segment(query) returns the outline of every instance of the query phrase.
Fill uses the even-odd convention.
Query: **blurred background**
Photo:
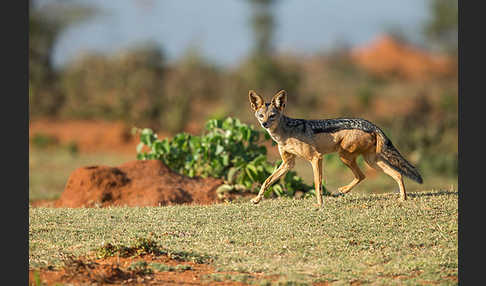
[[[62,192],[69,175],[76,168],[89,165],[115,165],[136,159],[137,136],[132,133],[132,127],[152,128],[163,138],[182,132],[200,135],[207,119],[231,116],[258,127],[248,103],[248,90],[254,89],[268,100],[281,89],[286,89],[289,95],[286,113],[289,117],[313,119],[340,117],[362,117],[374,122],[384,130],[405,157],[419,168],[424,178],[423,186],[407,180],[408,191],[457,188],[458,167],[458,2],[448,0],[410,0],[405,2],[377,0],[359,2],[278,0],[177,1],[133,0],[101,1],[89,0],[29,0],[29,196],[31,201],[57,198]],[[326,155],[324,163],[324,178],[328,189],[332,191],[352,180],[352,173],[333,155]],[[392,178],[374,173],[361,159],[360,164],[368,177],[355,192],[390,192],[397,188]],[[309,163],[299,160],[295,168],[308,184],[312,184],[312,173]],[[269,145],[269,158],[276,161],[279,157],[276,148]]]

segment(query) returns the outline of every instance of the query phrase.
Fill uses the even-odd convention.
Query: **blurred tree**
[[[253,50],[253,56],[267,57],[272,54],[273,48],[273,39],[275,27],[275,21],[274,17],[272,13],[272,5],[278,1],[275,0],[249,0],[252,9],[251,24],[255,39],[255,44]]]
[[[429,7],[431,16],[424,26],[424,32],[426,36],[431,42],[432,44],[440,49],[453,54],[457,54],[458,46],[458,0],[429,0]]]
[[[63,98],[56,85],[57,81],[57,74],[53,67],[52,58],[52,51],[57,39],[63,30],[75,23],[85,20],[94,15],[94,11],[91,7],[58,1],[52,1],[43,5],[38,5],[37,1],[29,0],[29,108],[34,114],[49,115],[57,112],[62,104]]]
[[[182,57],[175,63],[168,67],[164,87],[167,106],[171,106],[166,111],[162,117],[163,122],[161,127],[172,132],[179,132],[183,130],[189,122],[194,119],[198,103],[201,105],[212,104],[220,97],[221,77],[221,71],[215,66],[205,60],[196,47],[190,46]],[[201,113],[201,107],[198,112]],[[208,108],[202,108],[207,110]]]
[[[239,72],[244,86],[248,89],[254,89],[259,91],[264,94],[274,93],[281,89],[285,89],[290,93],[294,94],[297,89],[300,79],[298,71],[292,67],[290,68],[281,66],[274,57],[274,46],[273,41],[275,32],[276,22],[273,13],[273,5],[279,1],[275,0],[247,0],[251,6],[252,15],[250,19],[254,37],[254,43],[250,56],[242,65]],[[296,103],[299,102],[297,97]]]
[[[122,52],[112,57],[108,57],[96,54],[87,55],[81,58],[67,66],[61,76],[62,90],[67,98],[63,107],[62,114],[70,117],[87,118],[95,117],[109,119],[120,119],[125,121],[129,124],[144,124],[157,121],[166,110],[172,108],[168,105],[163,89],[163,79],[165,71],[165,58],[159,47],[154,43],[143,43]]]

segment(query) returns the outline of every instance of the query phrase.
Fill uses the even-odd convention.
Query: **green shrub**
[[[156,241],[147,238],[137,237],[131,246],[116,245],[109,243],[104,243],[99,247],[94,250],[94,252],[97,258],[104,258],[113,256],[117,255],[122,257],[126,257],[137,256],[148,254],[160,255],[163,252],[159,246],[158,246]]]
[[[263,182],[277,167],[281,163],[281,159],[274,164],[267,161],[266,147],[260,144],[265,140],[271,140],[266,132],[261,141],[263,132],[256,130],[252,127],[242,123],[237,119],[229,117],[223,120],[211,119],[205,125],[206,132],[201,136],[196,136],[185,133],[176,134],[172,139],[158,139],[156,134],[148,127],[140,131],[140,142],[137,148],[137,159],[143,160],[148,159],[157,159],[163,161],[168,167],[177,172],[192,177],[210,177],[221,178],[226,182],[218,190],[218,194],[222,196],[227,192],[238,191],[248,191],[256,193]],[[289,171],[286,175],[268,189],[267,195],[272,193],[277,196],[294,196],[297,191],[301,191],[306,195],[314,194],[313,187],[304,183],[302,178],[293,171]],[[145,146],[149,148],[148,152],[143,150]]]
[[[35,133],[30,140],[33,146],[37,148],[43,149],[48,147],[51,146],[59,144],[59,141],[57,137],[48,134],[40,133]]]

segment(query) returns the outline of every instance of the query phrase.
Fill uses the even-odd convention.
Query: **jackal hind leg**
[[[401,200],[406,200],[407,198],[406,190],[404,184],[402,176],[399,172],[392,168],[382,160],[377,158],[375,154],[371,155],[364,156],[364,158],[368,165],[376,170],[381,171],[393,178],[396,182],[398,184],[400,195]]]
[[[313,171],[315,190],[316,197],[317,199],[317,205],[318,207],[322,207],[323,203],[322,194],[321,188],[322,190],[322,159],[321,157],[317,157],[311,161],[311,163]]]
[[[284,175],[294,166],[295,160],[295,156],[288,153],[284,153],[286,154],[281,156],[283,161],[279,167],[264,181],[257,196],[252,199],[251,202],[255,204],[257,204],[260,202],[264,195],[265,190],[272,184]]]
[[[344,194],[347,193],[359,183],[366,178],[365,177],[365,176],[357,164],[356,159],[357,156],[353,154],[350,154],[346,152],[340,152],[339,156],[341,160],[345,165],[351,169],[355,178],[347,185],[338,188],[339,192]]]

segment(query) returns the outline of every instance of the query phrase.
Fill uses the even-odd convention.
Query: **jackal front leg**
[[[257,196],[251,200],[252,203],[257,204],[260,202],[264,195],[265,190],[272,184],[277,180],[284,175],[294,166],[295,160],[295,156],[288,153],[284,153],[286,154],[281,154],[283,161],[279,167],[264,181]]]

